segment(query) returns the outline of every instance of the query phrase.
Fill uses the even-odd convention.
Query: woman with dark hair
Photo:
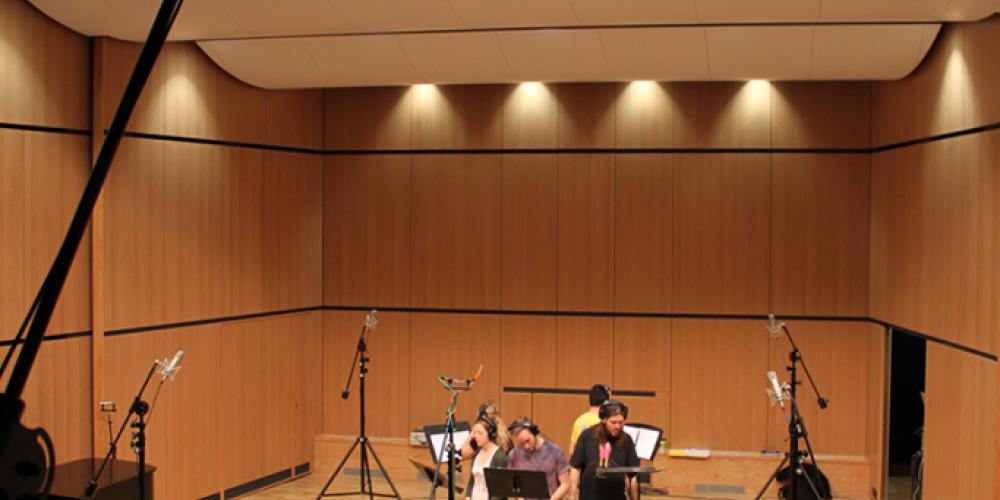
[[[630,498],[637,498],[638,484],[635,478],[629,478],[626,486],[626,480],[622,476],[598,478],[596,473],[598,468],[609,467],[640,466],[634,443],[631,438],[623,429],[628,413],[628,407],[622,402],[611,399],[601,404],[599,414],[601,421],[581,433],[569,463],[572,468],[570,472],[570,482],[574,490],[579,484],[580,500],[626,500],[626,488]]]

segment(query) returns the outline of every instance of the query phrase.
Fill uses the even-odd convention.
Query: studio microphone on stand
[[[181,368],[180,363],[185,353],[183,350],[178,350],[177,352],[170,362],[166,364],[161,364],[161,369],[160,373],[162,376],[161,382],[167,381],[168,377],[171,381],[175,377],[177,373]]]
[[[773,405],[773,401],[777,401],[783,410],[785,407],[784,403],[785,395],[783,389],[778,382],[776,372],[772,370],[766,372],[770,387],[767,391],[772,400],[772,407]]]
[[[771,337],[776,339],[780,334],[784,327],[784,323],[778,322],[773,314],[768,314],[768,324],[767,328]]]

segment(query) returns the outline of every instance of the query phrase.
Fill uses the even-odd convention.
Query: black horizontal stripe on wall
[[[213,493],[213,494],[203,497],[202,497],[198,500],[221,500],[222,498],[220,493]]]
[[[43,336],[43,341],[52,341],[69,339],[87,337],[91,336],[93,332],[87,331],[52,334]],[[6,347],[14,345],[19,345],[24,343],[24,339],[16,340],[10,339],[12,340],[6,340],[0,341],[0,347]]]
[[[78,135],[89,136],[92,132],[88,129],[79,129],[30,124],[26,124],[6,122],[0,122],[0,129],[8,129],[25,131],[51,133],[71,135]]]
[[[501,392],[510,393],[556,394],[567,394],[576,395],[589,394],[589,389],[555,388],[529,387],[503,387]],[[617,390],[612,387],[612,391],[615,396],[634,397],[656,397],[656,391],[624,390]]]
[[[897,149],[959,137],[978,134],[1000,129],[1000,122],[935,135],[871,148],[869,152],[876,153]]]
[[[308,462],[295,466],[294,471],[294,475],[299,476],[311,472],[311,464]]]
[[[125,137],[154,140],[306,154],[341,156],[376,155],[429,155],[490,154],[503,155],[538,154],[696,154],[871,154],[1000,129],[1000,122],[895,143],[872,147],[781,148],[769,147],[750,148],[744,147],[703,147],[695,148],[673,147],[637,148],[596,147],[592,148],[406,148],[396,149],[318,149],[269,144],[129,131],[123,132]],[[0,128],[7,128],[88,135],[91,131],[20,124],[0,123]]]
[[[238,315],[208,318],[204,319],[144,326],[110,330],[105,332],[105,336],[114,336],[139,333],[158,331],[219,323],[242,320],[269,317],[301,313],[322,310],[323,306],[313,306],[311,307],[299,308],[253,313]]]
[[[233,498],[270,485],[280,481],[286,480],[292,477],[292,469],[285,469],[271,474],[225,490],[223,496],[226,499]]]
[[[739,320],[754,320],[767,321],[768,315],[763,314],[722,314],[700,313],[657,313],[635,312],[585,311],[517,310],[469,309],[390,307],[366,306],[327,306],[322,309],[333,311],[363,311],[376,310],[386,312],[453,314],[553,316],[580,317],[667,318],[690,319]],[[783,321],[859,322],[870,323],[908,333],[942,345],[950,347],[994,361],[998,360],[997,355],[924,333],[911,330],[889,322],[866,316],[776,315],[776,319]]]

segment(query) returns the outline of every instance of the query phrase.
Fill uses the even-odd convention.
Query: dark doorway
[[[889,417],[888,480],[886,498],[891,500],[912,498],[915,457],[918,451],[922,451],[922,436],[924,420],[924,408],[922,399],[925,383],[926,339],[898,330],[893,330],[891,336],[891,363]]]

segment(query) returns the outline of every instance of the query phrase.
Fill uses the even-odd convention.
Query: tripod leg
[[[820,494],[811,478],[804,468],[800,465],[797,469],[797,473],[799,473],[803,476],[813,492],[816,498],[825,500],[827,497],[820,495]]]
[[[401,499],[401,498],[388,473],[384,467],[375,451],[370,442],[367,442],[366,444],[377,464],[385,479],[396,498]]]
[[[355,449],[362,440],[359,436],[345,455],[315,500],[320,500],[325,494],[329,487],[340,472]]]
[[[786,453],[783,458],[769,478],[768,480],[755,498],[755,500],[760,500],[763,496],[770,485],[776,478],[778,474],[782,468],[788,460],[788,456]]]

